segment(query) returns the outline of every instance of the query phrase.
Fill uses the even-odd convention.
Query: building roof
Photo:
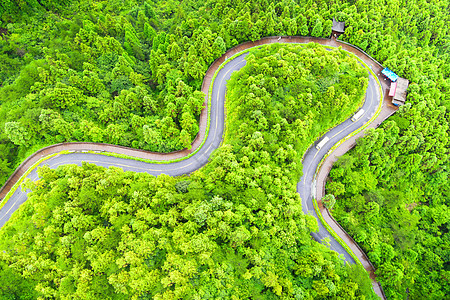
[[[391,82],[391,84],[389,92],[389,96],[393,97],[395,95],[397,84],[397,82]]]
[[[387,77],[393,82],[394,82],[400,77],[391,70],[387,68],[385,68],[380,72],[383,74]]]
[[[340,22],[338,21],[334,18],[333,17],[332,31],[343,33],[344,33],[345,26],[345,22]]]
[[[393,99],[393,104],[394,102],[394,101],[400,104],[399,102],[401,102],[401,104],[404,104],[406,100],[406,96],[407,92],[406,91],[409,85],[409,81],[407,79],[401,78],[399,77],[397,81],[397,85]]]

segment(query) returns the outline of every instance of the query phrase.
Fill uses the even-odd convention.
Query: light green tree
[[[30,138],[28,131],[26,129],[21,123],[17,122],[8,122],[6,123],[5,124],[5,132],[9,139],[15,144],[20,146],[24,146],[28,145]]]
[[[334,206],[336,202],[335,196],[332,194],[326,194],[322,199],[322,201],[325,207],[330,210],[333,209]]]

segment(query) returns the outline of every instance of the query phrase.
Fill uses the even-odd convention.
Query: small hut
[[[409,85],[409,81],[406,79],[399,77],[395,83],[395,89],[393,93],[393,97],[392,102],[395,106],[404,105],[406,100],[407,89]],[[392,89],[392,84],[391,86],[391,90],[389,94],[391,95]]]
[[[345,22],[340,22],[333,18],[332,29],[332,37],[338,38],[337,37],[344,33],[345,29]]]

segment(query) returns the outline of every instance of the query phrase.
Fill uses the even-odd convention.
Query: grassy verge
[[[330,234],[350,255],[355,261],[357,263],[362,266],[362,264],[353,252],[347,245],[337,234],[328,224],[324,219],[322,215],[318,206],[318,204],[315,198],[312,199],[312,200],[315,211],[321,222],[325,228]]]

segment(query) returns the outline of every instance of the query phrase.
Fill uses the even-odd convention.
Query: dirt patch
[[[0,37],[1,37],[8,34],[8,32],[9,34],[8,29],[0,27]]]
[[[416,203],[414,202],[406,206],[406,207],[408,210],[410,212],[421,203]]]

